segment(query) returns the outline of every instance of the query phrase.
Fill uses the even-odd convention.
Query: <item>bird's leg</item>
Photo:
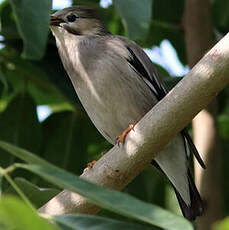
[[[86,169],[85,167],[84,172],[92,168],[97,161],[95,160],[92,161],[88,163]],[[104,150],[101,154],[101,156],[104,156],[106,153]]]
[[[85,172],[91,169],[96,162],[96,160],[94,160],[88,163],[86,168],[84,169],[84,173]]]
[[[119,136],[118,136],[116,140],[117,140],[117,144],[119,145],[120,143],[124,144],[125,140],[126,137],[128,133],[132,130],[134,130],[135,124],[130,124],[128,128],[124,130],[122,134]]]
[[[122,134],[116,138],[118,146],[120,143],[124,144],[125,140],[126,137],[128,133],[132,130],[134,130],[135,124],[130,124],[128,128],[124,130]],[[89,170],[93,167],[96,162],[96,160],[94,160],[88,163],[86,169],[85,167],[84,172]],[[102,156],[106,153],[102,152]]]

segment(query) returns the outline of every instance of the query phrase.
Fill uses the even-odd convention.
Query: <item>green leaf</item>
[[[225,218],[222,222],[221,220],[220,222],[213,225],[213,230],[228,230],[229,228],[229,217]]]
[[[93,203],[99,206],[101,206],[109,210],[122,215],[160,227],[170,230],[182,230],[184,229],[189,230],[193,229],[191,224],[187,220],[182,217],[173,214],[161,208],[151,204],[138,200],[135,198],[123,193],[105,188],[99,186],[91,183],[61,169],[50,167],[34,165],[29,165],[17,164],[17,167],[26,169],[40,176],[50,182],[62,188],[68,189],[81,195],[85,197]]]
[[[8,90],[8,84],[3,73],[0,71],[0,97],[4,96],[4,94],[5,96]]]
[[[8,42],[10,42],[14,39],[20,39],[15,23],[15,18],[10,4],[9,1],[4,0],[0,5],[0,12],[1,28],[0,32]]]
[[[122,215],[134,218],[138,220],[146,222],[157,226],[167,228],[165,229],[177,230],[184,229],[189,230],[193,229],[191,225],[188,221],[181,217],[175,215],[159,207],[143,202],[123,193],[107,189],[90,183],[77,177],[72,174],[65,171],[57,168],[27,151],[15,146],[10,145],[1,141],[0,142],[0,146],[15,156],[30,163],[34,163],[34,162],[43,164],[45,166],[30,165],[16,164],[21,168],[27,169],[33,172],[42,177],[46,180],[52,183],[57,185],[62,188],[66,188],[73,191],[78,193],[86,197],[94,203],[107,209]]]
[[[136,0],[114,0],[114,4],[116,9],[121,17],[124,25],[127,31],[129,38],[135,40],[143,40],[146,38],[149,28],[151,18],[152,6],[152,0],[140,0],[142,1]]]
[[[38,60],[44,55],[46,44],[47,39],[49,31],[49,18],[51,7],[51,0],[41,0],[37,1],[25,0],[10,0],[14,11],[17,17],[16,20],[19,32],[24,42],[24,50],[22,56],[25,58]]]
[[[125,34],[125,30],[120,17],[117,11],[115,10],[114,5],[113,5],[108,8],[104,9],[100,7],[98,10],[99,12],[99,14],[107,26],[110,32],[114,34],[124,35]]]
[[[43,59],[39,62],[39,64],[43,69],[46,73],[50,82],[52,82],[69,100],[72,104],[76,104],[76,103],[80,104],[73,86],[70,79],[67,74],[62,64],[56,47],[55,47],[52,42],[48,47],[46,54]]]
[[[11,197],[4,197],[0,202],[0,224],[2,224],[9,228],[12,228],[18,230],[53,230],[57,229],[57,228],[53,226],[44,219],[38,216],[37,213],[32,210],[22,202],[15,198]]]
[[[91,230],[115,230],[119,229],[132,230],[156,230],[156,228],[154,228],[142,225],[130,223],[127,223],[122,221],[118,221],[106,218],[98,217],[94,216],[80,215],[64,215],[60,216],[56,216],[52,217],[52,219],[61,229],[66,230],[86,230],[84,229]]]
[[[23,178],[15,178],[14,181],[15,183],[26,196],[31,203],[37,208],[38,208],[42,206],[52,198],[57,195],[60,191],[56,189],[44,188],[40,188],[37,186],[31,183]],[[5,194],[13,195],[16,196],[17,194],[13,188],[11,187],[9,187]]]
[[[156,204],[162,207],[165,203],[165,195],[164,197],[165,191],[166,181],[163,174],[160,173],[155,167],[149,166],[144,170],[126,187],[124,191],[133,196],[139,199],[147,202]],[[155,194],[160,194],[160,196],[156,196]]]
[[[19,52],[7,46],[0,51],[0,59],[2,62],[2,71],[5,77],[9,82],[12,86],[13,92],[18,93],[24,92],[26,89],[34,99],[37,104],[58,104],[67,102],[65,98],[55,86],[49,79],[50,75],[57,75],[58,78],[62,78],[63,72],[59,71],[57,66],[49,67],[54,63],[50,63],[50,60],[53,59],[53,55],[41,61],[34,61],[22,59],[19,54]],[[57,55],[55,59],[54,57],[54,62],[59,60]],[[59,64],[59,68],[62,65],[59,62],[55,65]],[[66,75],[66,79],[68,78]],[[63,78],[62,83],[63,85]]]
[[[8,152],[12,155],[18,158],[23,160],[28,163],[36,164],[45,165],[49,167],[55,167],[48,162],[42,159],[28,151],[18,147],[6,142],[2,141],[0,141],[0,148],[3,149]]]
[[[78,173],[82,172],[86,165],[87,161],[87,151],[86,146],[87,138],[82,136],[81,128],[86,123],[81,119],[82,115],[76,112],[62,112],[53,114],[49,117],[43,122],[44,138],[46,140],[44,145],[45,147],[43,156],[50,162],[62,168],[70,170]],[[90,132],[86,127],[84,132]],[[52,156],[55,151],[55,157]]]
[[[50,116],[42,123],[44,134],[44,146],[43,157],[50,162],[60,167],[68,170],[77,174],[81,173],[87,164],[88,160],[89,149],[94,143],[96,146],[96,153],[100,154],[104,150],[103,147],[104,139],[98,132],[88,117],[85,113],[79,110],[75,112],[63,112],[55,113]]]
[[[212,10],[212,16],[214,25],[218,27],[218,29],[220,29],[224,32],[226,32],[229,25],[229,14],[227,13],[229,9],[229,1],[227,0],[215,0],[211,6]]]
[[[222,113],[224,114],[220,115],[218,121],[219,119],[219,129],[221,137],[227,140],[229,137],[229,117],[227,113]]]
[[[0,198],[1,200],[2,192],[3,186],[2,188],[3,184],[3,176],[4,175],[0,174]]]
[[[5,110],[5,111],[0,114],[0,140],[6,141],[30,150],[36,153],[36,154],[40,153],[41,149],[42,141],[42,133],[41,126],[38,120],[36,110],[36,106],[33,100],[29,94],[21,94],[14,97]],[[0,151],[1,158],[0,159],[0,164],[4,167],[6,167],[14,162],[14,158],[9,158],[4,151]]]
[[[153,20],[159,21],[162,22],[166,22],[170,23],[174,25],[180,26],[182,19],[184,11],[184,5],[185,1],[183,0],[176,0],[175,4],[174,5],[174,1],[168,0],[164,0],[156,1],[154,0],[153,3]]]

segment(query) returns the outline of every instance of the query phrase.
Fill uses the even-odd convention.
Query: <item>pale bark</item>
[[[198,229],[204,230],[208,230],[216,220],[222,217],[222,204],[221,177],[221,154],[219,144],[219,139],[217,129],[217,101],[215,100],[214,102],[196,116],[193,121],[193,130],[194,142],[204,161],[207,167],[207,171],[200,168],[197,161],[195,159],[195,179],[197,187],[206,203],[206,210],[203,216],[198,219]],[[211,23],[210,6],[210,0],[186,0],[184,19],[184,25],[186,46],[188,62],[189,66],[191,67],[197,63],[197,62],[212,45],[214,41],[213,34],[213,28]]]
[[[111,188],[119,190],[123,189],[132,179],[138,175],[176,134],[183,129],[200,110],[208,105],[217,94],[221,90],[229,83],[229,33],[204,57],[201,60],[174,88],[156,105],[137,123],[133,131],[128,134],[124,145],[120,147],[116,145],[95,164],[92,169],[87,171],[81,175],[81,177],[94,183]],[[66,190],[59,194],[47,203],[39,210],[40,212],[55,215],[67,213],[95,213],[100,209],[89,203],[85,198]]]
[[[213,223],[214,223],[223,217],[223,196],[221,179],[222,177],[221,172],[222,174],[222,158],[220,148],[219,137],[217,127],[217,110],[216,101],[213,103],[204,110],[197,115],[193,121],[193,128],[194,140],[195,144],[199,151],[202,155],[207,168],[206,170],[201,169],[195,161],[195,165],[196,183],[203,198],[206,206],[206,210],[203,216],[199,218],[197,223],[198,229],[202,230],[206,230],[211,229]]]

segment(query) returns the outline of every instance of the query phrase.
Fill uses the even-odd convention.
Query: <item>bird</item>
[[[125,37],[112,34],[101,19],[97,11],[93,8],[86,6],[76,5],[58,11],[51,15],[50,20],[50,28],[56,40],[56,44],[64,67],[72,83],[80,101],[94,125],[105,138],[109,142],[114,145],[118,143],[125,144],[125,138],[129,131],[133,129],[135,124],[154,106],[165,96],[168,92],[162,80],[159,76],[155,66],[139,45]],[[168,154],[159,153],[151,163],[168,177],[174,189],[182,212],[184,217],[191,221],[195,220],[196,217],[202,215],[204,210],[203,202],[194,182],[187,162],[190,154],[194,155],[204,169],[205,165],[199,154],[186,129],[184,129],[178,134],[170,144],[170,150]]]

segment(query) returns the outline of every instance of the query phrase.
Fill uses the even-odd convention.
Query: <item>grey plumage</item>
[[[57,12],[51,18],[51,29],[56,39],[57,46],[64,66],[72,82],[76,92],[83,106],[94,124],[101,133],[110,143],[115,144],[117,137],[127,128],[129,124],[135,124],[160,100],[165,96],[167,92],[160,79],[153,64],[141,48],[135,43],[121,36],[112,35],[101,21],[93,9],[83,7],[75,6]],[[174,187],[184,216],[191,220],[202,213],[203,209],[201,199],[188,170],[186,151],[193,152],[203,167],[204,165],[199,155],[185,129],[171,141],[165,148],[155,159],[154,164],[167,175]]]

